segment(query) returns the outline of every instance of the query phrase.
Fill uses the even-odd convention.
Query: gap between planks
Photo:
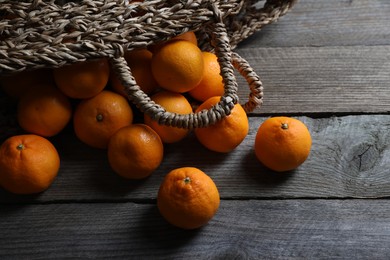
[[[111,201],[148,201],[156,199],[158,188],[166,173],[175,168],[186,166],[197,167],[211,176],[217,185],[222,199],[273,198],[356,198],[386,198],[390,196],[389,168],[390,140],[390,115],[363,115],[315,119],[304,117],[298,117],[309,127],[313,140],[312,152],[306,162],[293,172],[284,174],[276,174],[266,169],[255,157],[253,150],[254,140],[258,126],[267,118],[263,117],[250,117],[250,131],[243,143],[229,154],[220,154],[209,151],[200,145],[192,135],[182,142],[172,145],[166,146],[164,161],[157,171],[145,180],[138,182],[124,180],[113,173],[108,164],[105,152],[87,147],[70,134],[64,134],[53,139],[62,157],[63,165],[58,176],[52,186],[42,194],[35,196],[13,196],[0,189],[0,202],[5,203],[65,201],[92,201],[96,200]]]
[[[174,228],[163,220],[156,207],[152,205],[103,204],[99,205],[34,205],[2,207],[0,227],[2,231],[0,250],[0,258],[48,258],[52,259],[63,258],[107,258],[178,259],[281,259],[327,259],[331,258],[354,259],[382,259],[390,253],[389,242],[389,209],[387,201],[379,200],[354,200],[350,201],[306,200],[280,201],[223,201],[217,213],[209,223],[200,229],[187,231]]]

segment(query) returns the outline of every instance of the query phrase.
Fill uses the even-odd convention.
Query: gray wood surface
[[[0,227],[2,231],[0,238],[0,259],[54,259],[58,258],[99,259],[278,259],[383,259],[390,254],[390,225],[388,219],[390,209],[386,200],[235,200],[222,200],[219,210],[214,218],[203,228],[193,231],[185,231],[172,227],[162,219],[155,204],[117,203],[91,203],[6,206],[2,207]]]
[[[241,43],[236,51],[248,61],[259,75],[264,83],[264,106],[254,112],[267,114],[288,113],[300,114],[305,113],[388,113],[390,109],[390,94],[388,88],[390,65],[390,1],[384,0],[329,0],[325,1],[311,0],[299,0],[292,10],[277,22],[266,27]],[[246,86],[245,80],[237,76],[240,86],[240,93],[244,101],[249,93]]]
[[[264,105],[255,113],[278,114],[327,113],[339,114],[352,113],[385,113],[390,112],[390,94],[389,90],[390,74],[390,36],[388,40],[389,45],[381,46],[302,47],[270,48],[243,48],[236,51],[246,59],[260,77],[264,86]],[[241,76],[237,76],[242,102],[246,101],[250,90]]]
[[[19,202],[27,201],[44,202],[79,201],[150,201],[156,198],[159,186],[164,176],[171,170],[178,167],[191,166],[201,169],[213,178],[219,188],[221,197],[225,199],[286,198],[377,198],[390,196],[390,130],[390,115],[361,115],[339,117],[321,118],[297,117],[307,125],[313,140],[312,150],[308,159],[296,170],[286,173],[275,173],[262,166],[255,156],[253,147],[257,129],[266,118],[262,117],[250,117],[250,132],[242,144],[229,154],[221,154],[207,150],[191,135],[181,142],[165,146],[165,156],[162,164],[148,179],[140,181],[128,181],[116,175],[111,169],[107,160],[106,151],[90,148],[77,140],[70,131],[53,139],[62,160],[59,176],[48,190],[38,196],[13,196],[4,191],[0,198],[0,202],[6,203],[10,201]]]
[[[70,126],[64,133],[51,139],[58,149],[62,160],[59,175],[51,187],[43,193],[32,196],[17,196],[0,189],[0,259],[113,259],[371,259],[388,259],[390,254],[390,223],[389,219],[390,171],[390,0],[299,0],[295,7],[277,22],[266,27],[240,44],[236,51],[249,62],[262,79],[264,86],[264,105],[250,116],[250,132],[242,144],[229,154],[218,154],[203,148],[192,135],[178,144],[165,145],[164,162],[151,177],[142,181],[127,181],[114,174],[107,161],[106,151],[89,148],[76,139]],[[216,183],[221,195],[221,206],[216,216],[203,228],[193,231],[183,231],[168,225],[160,216],[156,206],[157,190],[163,178],[170,170],[182,166],[195,166],[209,174]],[[293,172],[279,174],[269,171],[257,161],[253,149],[255,134],[260,124],[267,118],[276,114],[298,117],[309,127],[313,140],[312,152],[306,162]],[[0,139],[9,134],[18,133],[13,116],[12,102],[0,100]],[[248,94],[246,82],[238,75],[240,100],[244,103]]]
[[[390,1],[386,0],[298,0],[298,2],[288,14],[280,18],[278,22],[271,25],[267,26],[244,41],[238,46],[241,48],[274,47],[331,46],[367,46],[388,45],[390,36]]]

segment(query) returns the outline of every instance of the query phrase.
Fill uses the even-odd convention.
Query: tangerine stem
[[[281,126],[281,128],[285,130],[289,128],[288,123],[282,123]]]
[[[185,184],[189,184],[191,181],[190,177],[186,176],[188,177],[185,177],[183,181],[184,181]]]
[[[103,121],[103,115],[102,114],[98,114],[96,117],[96,120],[99,122]]]
[[[18,144],[20,145],[17,145],[16,149],[17,147],[17,150],[22,150],[26,147],[22,144]]]

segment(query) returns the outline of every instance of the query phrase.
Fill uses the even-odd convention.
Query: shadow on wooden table
[[[168,250],[179,249],[191,243],[192,240],[196,238],[197,235],[201,233],[202,228],[191,230],[186,230],[178,228],[168,223],[160,214],[158,210],[157,206],[152,206],[144,211],[144,217],[139,222],[134,224],[137,228],[138,233],[140,241],[144,246],[152,248],[158,248]],[[153,219],[153,221],[145,221],[145,219]],[[134,227],[129,231],[134,232]]]
[[[295,170],[284,172],[276,172],[271,170],[262,164],[256,157],[255,153],[253,149],[248,149],[246,153],[243,156],[242,164],[241,166],[244,170],[244,171],[248,178],[250,178],[257,182],[263,186],[276,186],[284,183],[294,176]]]

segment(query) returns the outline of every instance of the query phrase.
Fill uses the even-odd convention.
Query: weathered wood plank
[[[0,228],[0,259],[67,258],[207,259],[385,259],[390,253],[390,229],[388,200],[382,199],[344,199],[349,198],[381,198],[390,196],[390,115],[370,115],[321,118],[299,117],[308,125],[313,137],[313,150],[307,161],[295,171],[285,174],[276,174],[264,168],[256,159],[253,152],[253,142],[257,128],[268,114],[305,114],[390,113],[390,93],[388,89],[390,61],[390,2],[386,0],[299,0],[297,6],[277,23],[270,25],[240,45],[237,50],[255,69],[262,78],[265,89],[265,105],[250,118],[251,128],[248,137],[234,152],[224,155],[206,151],[192,136],[180,143],[165,146],[165,159],[161,167],[149,178],[140,182],[124,181],[111,171],[104,151],[87,148],[68,132],[51,139],[60,151],[62,162],[60,174],[51,188],[42,194],[34,196],[14,196],[0,189]],[[214,179],[222,196],[221,208],[211,223],[198,231],[182,231],[168,225],[159,215],[155,203],[158,187],[165,174],[171,169],[188,165],[199,167]],[[13,118],[0,114],[0,134],[4,134],[4,122],[14,123]],[[241,101],[247,96],[246,84],[239,78]]]
[[[165,174],[176,167],[191,166],[200,168],[212,177],[218,186],[222,198],[227,199],[242,198],[297,198],[308,197],[312,198],[381,197],[390,197],[390,115],[364,115],[313,119],[306,117],[299,117],[309,127],[313,141],[312,151],[307,161],[296,170],[290,173],[276,174],[263,167],[256,159],[253,148],[257,129],[265,117],[250,117],[250,132],[242,144],[229,154],[221,154],[209,151],[201,146],[193,135],[179,143],[165,146],[165,155],[163,163],[151,177],[142,181],[129,181],[116,176],[110,168],[106,156],[106,151],[90,148],[78,141],[71,133],[63,134],[52,140],[60,152],[62,163],[59,175],[50,189],[38,196],[14,196],[0,190],[0,202],[35,201],[97,201],[104,200],[128,201],[148,201],[156,198],[158,188]]]
[[[239,46],[239,48],[274,47],[318,46],[348,46],[361,45],[365,46],[374,45],[390,45],[390,15],[390,2],[386,0],[328,0],[324,1],[312,0],[299,0],[297,4],[284,16],[277,22],[267,26],[244,41]]]
[[[0,259],[43,259],[70,258],[95,259],[99,258],[174,259],[334,259],[383,259],[390,254],[390,223],[388,218],[390,211],[387,200],[295,200],[231,201],[222,200],[220,208],[215,217],[203,228],[193,231],[187,231],[176,229],[165,222],[160,215],[155,204],[114,203],[26,205],[1,206],[0,237]]]
[[[280,113],[386,113],[390,112],[390,92],[389,88],[390,76],[390,45],[386,46],[333,47],[318,48],[314,47],[290,48],[249,48],[239,49],[238,53],[245,58],[261,78],[264,85],[264,103],[261,109],[254,111],[273,114]],[[239,84],[239,95],[244,103],[247,99],[249,89],[243,77],[237,76]]]
[[[390,92],[389,88],[390,76],[390,45],[387,46],[334,47],[314,48],[305,47],[299,48],[256,48],[238,49],[239,54],[246,59],[260,77],[264,86],[264,105],[254,113],[274,114],[285,113],[303,114],[308,113],[390,113]],[[242,103],[246,101],[249,94],[248,85],[243,77],[237,75],[237,80],[239,84],[239,94]],[[4,120],[0,117],[0,128]]]

